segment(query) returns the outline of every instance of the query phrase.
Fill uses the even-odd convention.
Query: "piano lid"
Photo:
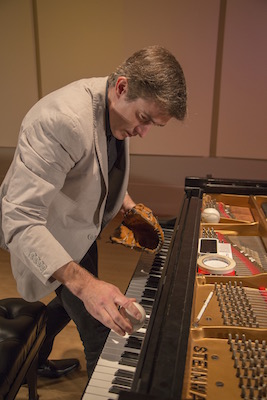
[[[267,181],[244,180],[240,179],[235,180],[220,178],[214,178],[210,175],[206,177],[185,177],[185,191],[188,192],[201,189],[207,193],[216,193],[237,194],[241,194],[245,195],[256,194],[267,195]]]

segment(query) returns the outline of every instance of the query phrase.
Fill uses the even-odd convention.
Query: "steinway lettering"
[[[205,347],[194,346],[193,350],[192,359],[191,371],[190,380],[190,394],[193,400],[201,400],[206,398],[207,392],[207,383],[208,363],[208,359],[207,348]]]

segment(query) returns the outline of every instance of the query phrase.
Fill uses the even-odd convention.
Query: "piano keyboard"
[[[130,335],[126,334],[123,338],[111,331],[108,337],[105,345],[92,376],[84,392],[81,400],[86,400],[117,399],[121,390],[129,391],[133,381],[139,357],[149,322],[159,282],[162,274],[163,268],[167,255],[173,232],[171,228],[163,228],[165,240],[161,251],[156,255],[143,253],[140,258],[133,276],[126,292],[126,297],[135,297],[137,302],[143,305],[146,312],[146,319],[145,326],[137,331]]]

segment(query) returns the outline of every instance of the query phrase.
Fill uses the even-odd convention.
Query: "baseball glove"
[[[153,214],[152,210],[151,210],[142,204],[137,204],[125,214],[122,222],[109,239],[114,243],[122,244],[125,246],[138,250],[143,250],[149,253],[158,253],[160,250],[164,242],[164,235],[161,227],[157,219]]]

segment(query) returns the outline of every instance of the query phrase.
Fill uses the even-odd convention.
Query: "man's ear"
[[[127,93],[128,89],[128,79],[126,77],[122,76],[118,77],[115,87],[116,93],[118,97]]]

